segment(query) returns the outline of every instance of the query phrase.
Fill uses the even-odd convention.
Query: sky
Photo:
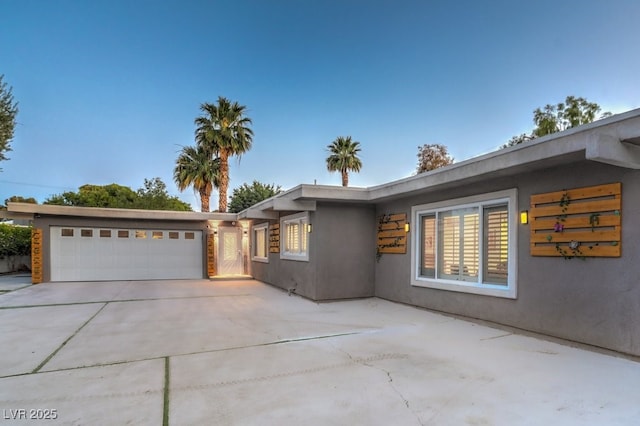
[[[416,171],[418,146],[436,143],[446,145],[457,162],[495,150],[513,136],[533,130],[532,113],[535,108],[563,101],[568,95],[581,96],[616,114],[640,107],[640,25],[640,3],[636,0],[523,0],[237,0],[231,1],[161,0],[0,0],[0,71],[20,106],[9,160],[0,162],[0,203],[14,195],[36,198],[40,203],[52,195],[77,190],[83,184],[117,184],[139,189],[147,178],[161,177],[170,192],[199,210],[200,202],[193,190],[178,191],[172,173],[181,147],[194,144],[194,123],[203,102],[215,103],[220,95],[246,106],[254,130],[253,148],[239,159],[230,160],[230,189],[255,180],[288,189],[300,184],[341,185],[340,174],[326,171],[327,145],[340,136],[350,136],[361,144],[362,171],[350,174],[350,186],[369,187],[407,177]],[[213,193],[210,207],[217,209],[217,193]]]

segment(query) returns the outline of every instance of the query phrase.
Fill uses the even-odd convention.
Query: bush
[[[31,255],[31,237],[32,227],[24,227],[5,224],[0,224],[0,256],[16,256]]]

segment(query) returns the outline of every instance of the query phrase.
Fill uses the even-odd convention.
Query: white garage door
[[[148,279],[198,279],[203,277],[203,248],[201,231],[97,228],[83,227],[51,227],[51,281],[141,280]]]

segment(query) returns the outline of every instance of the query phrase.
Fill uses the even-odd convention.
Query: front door
[[[219,233],[218,256],[218,275],[243,275],[242,233],[241,228],[231,227],[221,227],[218,229]]]

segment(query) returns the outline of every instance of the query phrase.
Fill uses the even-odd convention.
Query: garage
[[[203,277],[203,240],[202,231],[198,230],[137,229],[123,228],[58,226],[50,226],[51,262],[51,281],[99,281],[165,279],[198,279]]]

